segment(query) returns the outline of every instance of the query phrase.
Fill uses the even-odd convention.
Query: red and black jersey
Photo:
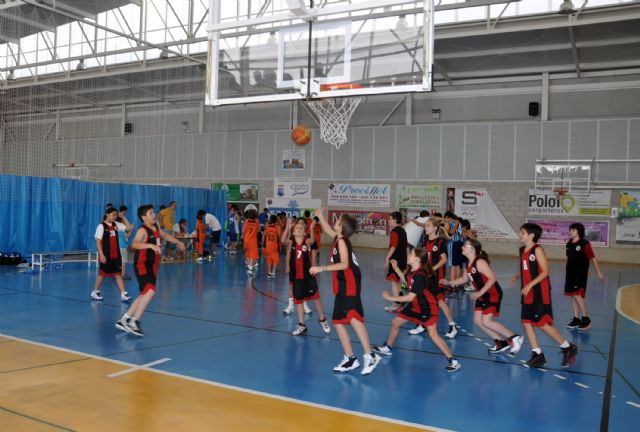
[[[292,239],[290,247],[289,264],[289,277],[290,281],[305,279],[312,279],[313,277],[309,272],[311,265],[311,249],[304,240],[302,244],[298,244],[295,239]]]
[[[352,246],[348,238],[343,237],[334,239],[332,250],[332,254],[330,259],[331,263],[340,263],[341,259],[338,245],[340,241],[344,242],[347,248],[348,262],[348,267],[344,270],[332,272],[333,280],[333,292],[335,296],[359,297],[361,292],[361,275],[358,263],[353,252]]]
[[[485,285],[488,279],[485,275],[481,273],[477,267],[477,262],[483,258],[476,257],[472,263],[467,266],[467,274],[469,279],[472,283],[476,291],[480,291]],[[484,301],[494,303],[499,302],[502,296],[502,290],[497,280],[481,298]]]
[[[394,247],[396,248],[390,258],[391,259],[396,260],[399,268],[404,271],[407,266],[407,237],[406,232],[402,226],[395,226],[390,233],[390,239],[389,248]]]
[[[587,284],[590,262],[595,256],[590,242],[584,239],[580,239],[575,242],[571,241],[567,242],[566,247],[567,265],[566,263],[565,292],[574,292],[585,289]]]
[[[428,255],[429,262],[435,267],[440,261],[443,254],[446,255],[447,248],[447,244],[446,240],[440,237],[437,237],[431,240],[426,236],[424,242],[424,248]],[[445,278],[446,268],[445,264],[436,270],[436,276],[435,276],[438,281]]]
[[[419,269],[414,272],[410,273],[407,278],[407,282],[410,292],[416,295],[412,302],[405,306],[404,309],[408,309],[415,313],[422,314],[434,314],[435,310],[437,314],[438,305],[438,301],[436,297],[438,289],[436,281],[428,276],[425,270]]]
[[[115,260],[121,258],[118,239],[118,232],[116,224],[110,225],[105,222],[101,222],[104,229],[102,237],[102,246],[103,252],[105,256],[108,260]]]
[[[524,246],[520,248],[519,252],[520,259],[521,281],[521,287],[523,287],[537,277],[541,273],[535,252],[540,246],[536,244],[527,251]],[[532,303],[548,305],[551,304],[550,291],[551,289],[549,277],[548,276],[532,288],[527,295],[527,296],[522,299],[523,304],[534,304]]]
[[[134,260],[134,266],[137,276],[151,275],[151,276],[156,277],[158,272],[158,264],[160,260],[160,255],[156,254],[156,252],[151,249],[136,249]],[[140,229],[144,229],[147,235],[147,239],[145,243],[150,244],[154,244],[158,246],[162,244],[160,233],[156,226],[152,229],[143,224]]]

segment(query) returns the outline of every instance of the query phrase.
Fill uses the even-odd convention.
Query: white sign
[[[455,193],[455,213],[459,216],[470,221],[473,230],[477,230],[479,238],[494,238],[517,239],[518,237],[513,229],[504,217],[487,191],[483,188],[466,189],[456,188]]]
[[[528,199],[529,215],[575,216],[602,216],[609,217],[611,210],[611,190],[598,190],[590,191],[588,195],[582,196],[568,193],[561,197],[552,192],[535,191],[534,189],[530,189]]]
[[[311,187],[312,185],[311,178],[303,177],[276,177],[274,183],[274,193],[279,198],[311,198]]]
[[[328,191],[328,205],[342,207],[390,207],[390,192],[391,188],[389,184],[330,184]]]
[[[283,154],[282,167],[283,170],[305,170],[305,150],[283,150]]]

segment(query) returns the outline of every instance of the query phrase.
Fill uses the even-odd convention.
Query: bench
[[[98,254],[96,251],[82,250],[78,250],[74,251],[58,251],[36,252],[32,253],[31,269],[35,269],[38,268],[41,272],[46,264],[68,263],[73,262],[86,262],[89,267],[93,261],[97,268],[98,264]],[[78,259],[64,259],[65,256],[78,256]]]

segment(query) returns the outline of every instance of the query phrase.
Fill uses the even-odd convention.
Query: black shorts
[[[295,279],[291,282],[292,292],[295,304],[299,304],[306,301],[319,299],[319,293],[316,281],[313,277],[309,279]]]
[[[121,258],[112,259],[108,258],[104,264],[102,263],[99,264],[99,272],[100,276],[107,277],[111,277],[122,273],[122,265]]]
[[[553,316],[551,304],[534,303],[530,304],[522,304],[521,313],[521,322],[524,324],[530,324],[538,327],[543,326],[546,324],[553,325]]]
[[[364,323],[364,314],[361,299],[359,296],[347,296],[337,295],[334,300],[334,306],[332,318],[332,324],[350,324],[351,320],[355,319]]]
[[[312,251],[320,249],[319,248],[317,242],[315,242],[311,245],[311,249]]]
[[[211,236],[211,240],[213,244],[215,244],[219,243],[221,234],[221,230],[217,230],[219,231],[212,231]]]
[[[463,265],[465,261],[465,257],[462,253],[462,247],[464,243],[460,241],[453,241],[452,244],[452,258],[451,260],[452,266],[459,266]]]
[[[136,277],[138,281],[139,286],[139,290],[141,294],[145,294],[147,291],[151,290],[155,292],[156,288],[156,277],[150,274],[140,275],[136,272]]]
[[[498,317],[500,313],[500,309],[501,301],[491,301],[487,298],[485,299],[483,295],[482,297],[477,299],[474,306],[474,311],[481,311],[483,315],[487,315],[492,314],[493,316]]]
[[[398,312],[397,316],[408,321],[412,322],[417,325],[422,325],[426,327],[437,324],[438,320],[438,310],[437,305],[434,311],[426,311],[416,312],[411,309],[411,304],[408,304]]]
[[[566,272],[564,292],[566,296],[575,296],[579,295],[584,298],[585,297],[587,281],[588,277],[588,272],[585,274],[574,273]]]

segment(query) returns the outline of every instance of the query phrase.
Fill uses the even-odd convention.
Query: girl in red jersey
[[[302,305],[307,301],[314,301],[319,315],[319,319],[322,329],[326,334],[330,333],[330,328],[326,320],[322,305],[318,288],[315,277],[310,273],[311,263],[311,245],[314,239],[308,239],[306,234],[307,228],[305,219],[299,218],[293,227],[293,234],[287,242],[288,248],[286,260],[286,270],[289,274],[292,295],[294,303],[296,306],[299,323],[292,333],[295,337],[308,331],[304,318],[305,313]],[[287,237],[292,228],[291,222],[289,222],[285,233]]]
[[[573,223],[569,228],[570,238],[566,245],[566,254],[567,258],[564,294],[571,297],[573,318],[565,327],[585,331],[591,328],[592,324],[590,319],[587,314],[585,299],[587,281],[590,262],[594,264],[599,279],[604,281],[604,276],[601,271],[599,265],[592,248],[590,242],[584,239],[585,233],[585,228],[583,224],[579,223]],[[578,318],[580,313],[582,318]]]
[[[354,354],[349,334],[345,326],[350,324],[361,343],[364,353],[364,363],[361,374],[368,375],[373,371],[380,361],[380,356],[376,355],[371,349],[368,333],[364,323],[364,314],[360,297],[361,289],[361,278],[360,269],[352,249],[349,238],[356,230],[357,224],[354,218],[347,214],[342,214],[332,228],[323,215],[323,208],[319,208],[316,212],[324,231],[334,239],[330,261],[331,265],[311,267],[310,271],[312,275],[329,271],[333,272],[333,290],[335,297],[332,321],[337,332],[344,352],[344,356],[341,362],[333,368],[334,372],[346,372],[358,368],[360,364]]]
[[[144,205],[138,208],[138,217],[143,224],[138,230],[130,248],[135,250],[134,269],[139,284],[140,294],[125,314],[115,324],[116,328],[139,336],[145,336],[140,325],[140,321],[147,307],[155,295],[158,266],[160,260],[162,240],[175,244],[182,253],[186,250],[184,244],[158,227],[154,210],[152,205]]]
[[[428,255],[430,264],[431,264],[435,273],[436,282],[445,279],[447,259],[447,242],[442,236],[442,232],[439,223],[439,218],[432,217],[425,223],[425,231],[426,237],[424,243],[424,248]],[[445,288],[443,284],[438,283],[438,291],[436,297],[438,301],[438,305],[448,322],[448,331],[444,336],[451,339],[455,338],[458,332],[452,313],[445,300]],[[409,330],[409,334],[416,335],[425,331],[424,327],[418,325],[413,329]]]
[[[438,289],[438,283],[427,253],[424,249],[414,248],[408,257],[409,270],[406,277],[404,273],[393,259],[390,263],[401,281],[406,282],[410,293],[401,296],[390,294],[386,292],[382,293],[384,300],[405,303],[392,322],[388,337],[383,345],[374,345],[373,349],[376,353],[390,356],[400,329],[406,322],[410,321],[427,329],[431,339],[448,360],[447,372],[454,372],[460,369],[461,364],[453,355],[450,349],[437,332],[438,306],[436,296]]]
[[[577,346],[568,342],[553,325],[553,318],[550,293],[551,288],[550,284],[548,263],[545,252],[537,243],[542,234],[542,229],[539,225],[532,223],[525,223],[520,227],[519,240],[525,245],[519,250],[520,262],[520,272],[513,276],[512,283],[521,278],[522,293],[521,300],[522,305],[521,312],[521,320],[528,340],[532,348],[532,356],[523,366],[530,368],[543,367],[546,363],[546,359],[540,347],[534,328],[538,328],[559,344],[563,353],[562,367],[568,367],[574,363],[578,350]]]
[[[522,347],[523,337],[516,334],[501,323],[496,322],[492,319],[499,316],[503,293],[495,274],[489,264],[488,254],[483,250],[480,242],[474,239],[467,239],[462,248],[462,253],[468,260],[466,273],[461,277],[450,281],[444,280],[439,281],[445,285],[461,285],[471,281],[476,291],[470,297],[475,300],[474,315],[474,324],[495,341],[494,346],[487,351],[493,354],[501,353],[509,349],[512,355],[516,355]]]
[[[390,264],[390,260],[394,260],[403,273],[407,267],[407,247],[408,245],[406,232],[401,224],[402,222],[402,213],[395,211],[389,214],[388,223],[391,230],[389,235],[390,241],[387,253],[385,257],[385,267],[387,270],[386,280],[390,281],[392,296],[399,296],[400,292],[399,279],[394,269]],[[393,302],[385,306],[385,310],[390,312],[398,309],[398,305]]]

